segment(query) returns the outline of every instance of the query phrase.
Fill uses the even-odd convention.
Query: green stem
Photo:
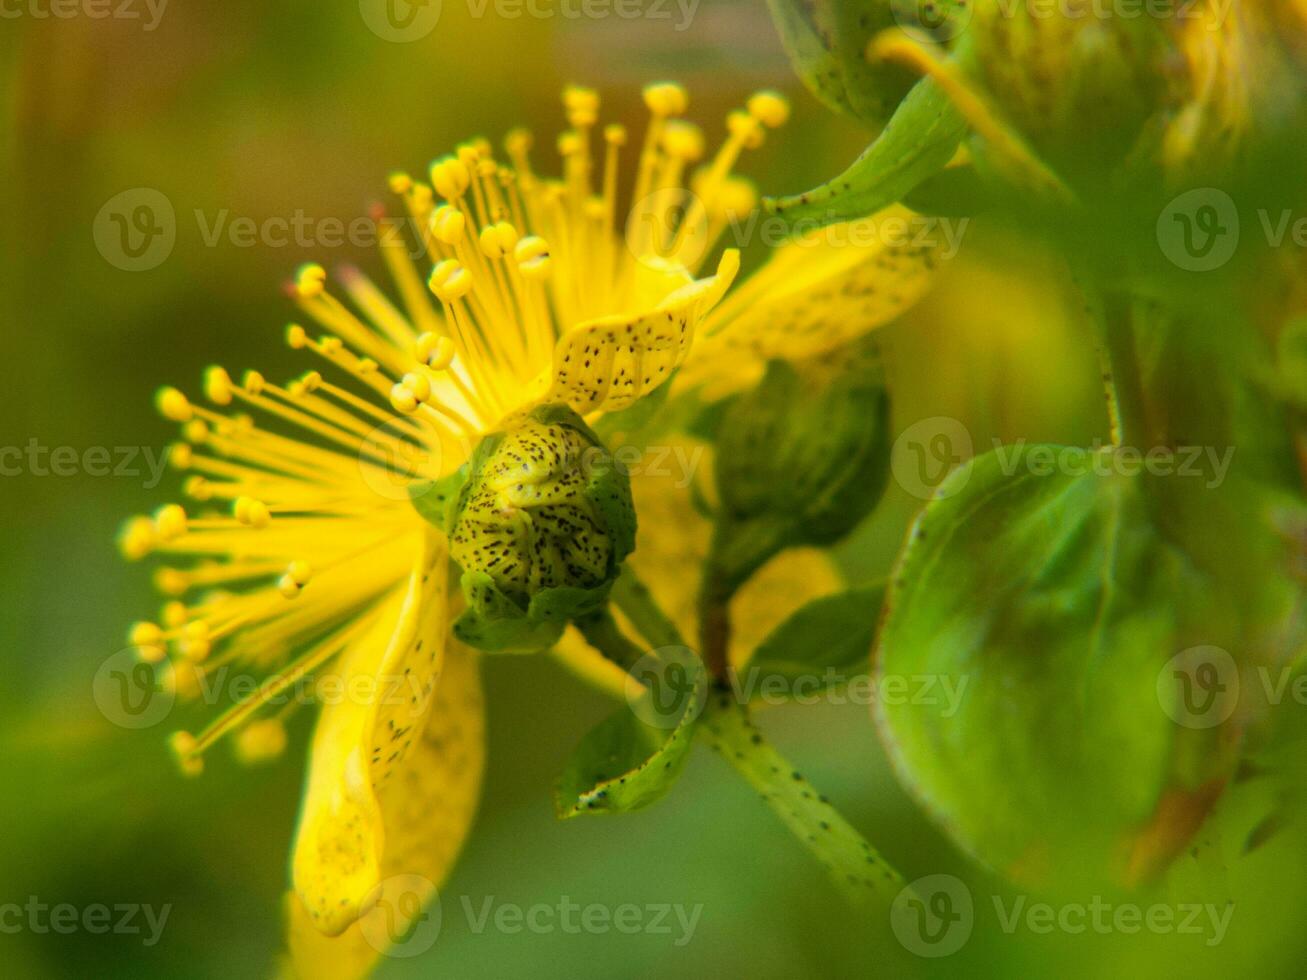
[[[903,886],[903,878],[765,738],[751,720],[747,707],[738,703],[729,688],[718,686],[711,694],[698,723],[697,735],[724,758],[757,792],[802,845],[818,860],[839,889],[856,905],[863,908],[877,901],[890,902]],[[612,599],[648,642],[660,646],[685,646],[681,634],[656,603],[648,590],[627,567],[613,588]]]
[[[644,650],[621,632],[611,614],[606,608],[600,613],[576,621],[575,624],[589,644],[611,661],[626,671],[630,671],[645,654]]]
[[[750,718],[746,708],[734,702],[725,692],[712,696],[700,720],[699,734],[750,784],[797,839],[813,855],[842,893],[856,906],[864,907],[882,902],[888,905],[905,885],[901,876],[787,760],[763,737]]]

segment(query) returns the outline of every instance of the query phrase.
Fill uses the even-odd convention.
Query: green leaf
[[[1212,716],[1210,727],[1188,724],[1168,695],[1172,657],[1204,644],[1240,651],[1239,619],[1223,591],[1158,529],[1154,477],[1122,475],[1109,465],[1111,455],[1058,445],[996,451],[974,459],[952,473],[919,518],[894,572],[875,667],[879,690],[890,676],[948,681],[964,693],[947,708],[937,699],[879,700],[880,726],[898,770],[960,845],[997,870],[1033,886],[1135,883],[1156,874],[1185,846],[1215,801],[1234,764],[1238,739],[1231,716]]]
[[[669,690],[661,676],[642,693],[635,679],[628,684],[628,704],[587,734],[570,758],[556,786],[555,799],[557,816],[564,820],[584,813],[633,811],[653,804],[668,792],[683,769],[706,698],[707,677],[696,656],[680,661],[693,668],[685,675],[690,681],[689,687],[670,688],[677,699],[674,719],[665,712],[668,706],[655,701]],[[635,677],[666,668],[647,657],[636,668]]]
[[[754,652],[742,672],[768,676],[779,676],[791,681],[828,675],[847,681],[851,672],[862,672],[868,669],[870,654],[887,587],[882,583],[815,599],[802,607],[773,630]]]
[[[930,78],[919,81],[899,106],[885,128],[846,171],[821,186],[794,196],[764,199],[764,208],[785,218],[791,226],[821,227],[870,215],[902,199],[927,179],[942,171],[953,156],[967,126],[947,97]]]
[[[768,0],[769,9],[795,72],[814,95],[829,108],[879,129],[911,86],[912,75],[898,65],[868,62],[865,53],[870,39],[881,31],[896,26],[894,15],[888,0]]]

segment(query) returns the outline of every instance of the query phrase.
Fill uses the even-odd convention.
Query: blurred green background
[[[3,446],[164,448],[173,433],[150,406],[159,383],[195,384],[210,361],[282,375],[303,367],[280,343],[280,326],[294,314],[278,286],[302,260],[376,262],[364,249],[207,243],[196,217],[352,219],[383,193],[390,168],[417,169],[461,139],[529,123],[538,133],[542,162],[561,119],[557,92],[572,80],[600,88],[608,117],[639,125],[641,83],[671,76],[690,86],[692,114],[715,139],[726,111],[764,85],[790,93],[796,118],[742,167],[767,192],[791,192],[825,179],[859,150],[867,135],[825,113],[794,81],[762,2],[706,0],[692,9],[648,2],[641,17],[566,17],[501,16],[468,0],[445,0],[438,26],[414,42],[390,41],[369,29],[358,3],[167,4],[158,20],[139,2],[139,18],[45,17],[25,0],[0,21],[3,234],[0,417]],[[383,962],[380,976],[506,977],[859,976],[1300,976],[1307,951],[1301,920],[1307,847],[1290,833],[1214,871],[1196,863],[1182,897],[1133,900],[1235,902],[1228,934],[1215,946],[1201,936],[1003,932],[993,896],[1010,906],[1015,893],[955,851],[893,778],[863,705],[771,709],[761,721],[777,744],[907,876],[957,874],[975,898],[976,928],[962,950],[938,962],[917,957],[898,944],[886,921],[855,916],[769,812],[720,761],[700,752],[668,801],[635,816],[555,822],[549,788],[573,745],[610,707],[544,659],[508,658],[488,665],[490,760],[481,818],[444,894],[442,934],[422,957]],[[299,795],[308,716],[282,763],[252,771],[215,752],[202,780],[182,780],[163,745],[167,725],[132,733],[107,722],[91,696],[96,668],[122,645],[126,625],[156,608],[146,569],[122,564],[112,542],[119,520],[177,494],[175,476],[149,491],[149,476],[95,476],[79,473],[0,477],[4,519],[0,578],[0,903],[172,905],[157,946],[135,936],[0,931],[0,967],[10,976],[267,976],[281,945],[280,900]],[[930,301],[883,335],[896,391],[896,427],[937,415],[962,419],[979,444],[1001,434],[1084,443],[1104,433],[1092,355],[1070,329],[1038,253],[978,228]],[[690,942],[662,935],[474,932],[462,909],[494,903],[674,903],[703,909]],[[92,225],[103,204],[124,190],[158,189],[176,209],[176,245],[165,262],[145,272],[121,271],[97,252]],[[918,502],[897,487],[842,554],[854,578],[884,571]]]

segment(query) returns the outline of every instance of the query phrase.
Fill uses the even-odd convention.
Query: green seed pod
[[[625,558],[634,548],[635,518],[628,477],[581,418],[566,406],[549,406],[534,411],[505,430],[485,437],[470,460],[466,479],[446,517],[452,558],[462,569],[462,587],[467,607],[454,625],[455,634],[466,643],[488,651],[530,651],[551,646],[571,619],[601,608]]]
[[[711,557],[717,582],[729,593],[774,554],[791,545],[831,545],[853,529],[878,501],[887,483],[889,459],[888,422],[889,399],[872,346],[864,344],[799,364],[773,361],[758,387],[736,400],[723,415],[719,430],[716,478],[721,505]]]

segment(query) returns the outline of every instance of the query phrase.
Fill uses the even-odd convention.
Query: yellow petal
[[[485,764],[484,707],[476,653],[451,639],[423,734],[377,797],[386,828],[386,846],[380,867],[381,883],[368,898],[369,910],[337,937],[322,934],[297,894],[289,893],[286,900],[289,965],[294,975],[315,980],[350,980],[366,975],[384,954],[413,955],[421,952],[438,938],[439,912],[431,907],[467,836],[476,811]]]
[[[711,314],[677,381],[677,390],[705,384],[714,397],[739,388],[757,376],[767,359],[800,359],[826,353],[888,323],[918,301],[931,285],[944,237],[941,229],[927,226],[909,209],[896,205],[867,219],[831,226],[776,249],[767,263]]]
[[[694,507],[689,489],[677,486],[683,479],[632,472],[632,491],[640,519],[636,550],[628,561],[693,647],[697,644],[697,600],[702,564],[708,553],[712,526]],[[842,579],[826,553],[816,548],[787,549],[762,567],[737,594],[731,604],[732,623],[731,662],[738,667],[777,625],[812,599],[835,592],[841,587]],[[684,458],[694,458],[701,445],[687,436],[675,436],[666,440],[673,449],[680,443]],[[706,477],[711,453],[703,446],[700,477]]]
[[[376,625],[341,654],[339,698],[323,705],[313,740],[308,781],[292,862],[293,884],[315,926],[326,935],[338,935],[358,917],[363,901],[379,880],[385,832],[377,794],[412,748],[427,712],[434,678],[440,669],[446,636],[448,557],[444,536],[429,530],[404,593],[389,600]]]
[[[581,414],[599,410],[610,411],[622,409],[665,382],[684,359],[691,346],[698,323],[722,297],[738,271],[739,255],[732,249],[723,254],[715,276],[691,281],[665,296],[658,305],[645,312],[604,317],[576,325],[561,336],[554,351],[553,379],[544,400],[567,403]]]

